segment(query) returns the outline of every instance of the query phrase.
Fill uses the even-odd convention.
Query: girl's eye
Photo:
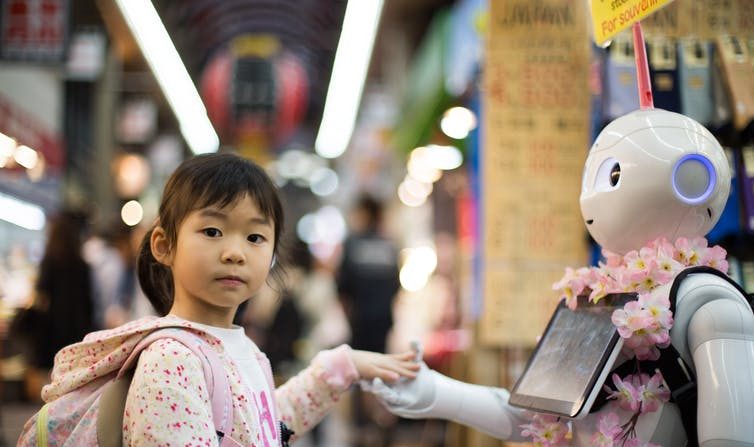
[[[249,242],[256,243],[260,243],[264,241],[265,239],[262,235],[256,234],[251,234],[253,235],[249,235],[247,239]]]
[[[207,228],[202,230],[203,234],[209,237],[213,238],[221,236],[221,231],[215,228]]]

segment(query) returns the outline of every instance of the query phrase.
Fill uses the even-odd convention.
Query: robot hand
[[[426,412],[435,400],[436,387],[435,376],[436,372],[429,369],[422,359],[422,346],[417,343],[412,343],[412,347],[417,353],[416,361],[420,364],[420,368],[415,379],[402,378],[394,384],[387,384],[377,377],[371,381],[360,381],[361,388],[376,395],[391,412],[402,417],[414,419],[427,417]]]
[[[388,410],[399,416],[413,419],[428,418],[445,419],[475,428],[501,440],[518,441],[526,441],[521,435],[518,426],[529,422],[521,410],[511,407],[508,403],[509,392],[505,389],[480,386],[457,381],[428,368],[421,359],[422,352],[420,344],[416,343],[412,345],[417,353],[417,361],[421,362],[421,367],[415,379],[402,379],[394,384],[387,384],[378,379],[369,382],[361,381],[362,389],[374,393],[383,403]]]

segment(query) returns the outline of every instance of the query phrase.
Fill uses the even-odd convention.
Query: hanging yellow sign
[[[611,40],[614,36],[634,23],[641,20],[666,5],[672,2],[672,0],[590,0],[592,20],[595,41],[598,45],[602,45]]]

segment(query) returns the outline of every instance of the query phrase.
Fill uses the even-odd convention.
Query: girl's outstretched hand
[[[375,378],[379,378],[384,381],[392,383],[402,377],[415,378],[420,368],[420,364],[416,360],[416,353],[410,350],[397,354],[384,354],[370,351],[352,350],[350,352],[351,358],[362,380],[371,380]]]

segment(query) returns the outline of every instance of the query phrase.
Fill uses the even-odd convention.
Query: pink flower
[[[724,273],[727,273],[729,266],[727,260],[725,259],[727,254],[726,250],[719,246],[713,246],[706,250],[702,256],[700,262],[701,265],[705,265],[719,270]]]
[[[622,256],[603,249],[602,254],[606,261],[606,265],[609,267],[617,267],[623,265],[623,258]]]
[[[669,275],[668,280],[662,282],[664,283],[668,282],[675,275],[682,270],[684,266],[675,259],[679,256],[674,247],[665,240],[663,243],[659,245],[657,252],[657,260],[658,268]]]
[[[640,305],[639,301],[631,301],[625,304],[624,309],[618,309],[614,311],[611,318],[613,323],[617,328],[621,337],[625,339],[629,338],[636,333],[650,327],[654,320],[649,312]]]
[[[659,267],[655,259],[650,259],[646,261],[646,268],[643,270],[637,270],[633,271],[631,279],[632,284],[636,284],[636,288],[632,291],[641,292],[648,292],[656,287],[669,281],[673,276],[667,273]]]
[[[646,327],[636,331],[629,337],[624,339],[624,352],[631,356],[631,354],[635,355],[638,360],[657,360],[659,357],[659,350],[656,348],[662,348],[667,347],[670,342],[669,331],[659,327],[652,323]]]
[[[589,283],[589,287],[592,291],[589,297],[589,301],[593,303],[597,303],[608,294],[618,292],[620,291],[616,281],[608,275],[596,275],[594,282]]]
[[[611,274],[614,278],[616,282],[619,292],[630,292],[634,291],[638,284],[635,279],[636,272],[625,267],[617,267],[611,270]]]
[[[628,376],[624,382],[617,374],[613,374],[612,377],[616,390],[614,391],[605,385],[606,391],[609,391],[608,399],[616,399],[617,402],[620,408],[630,411],[635,412],[639,411],[641,406],[641,391],[640,386],[635,386],[632,382],[633,375]]]
[[[672,326],[672,315],[669,309],[669,302],[667,298],[655,293],[640,294],[639,300],[628,302],[624,307],[613,312],[612,320],[624,341],[624,346],[631,356],[632,352],[639,360],[654,359],[658,358],[659,354],[657,347],[666,347],[670,342],[669,331]]]
[[[701,254],[707,247],[707,241],[702,237],[695,238],[690,241],[686,238],[681,237],[676,240],[675,246],[677,250],[678,261],[684,264],[691,266],[700,265],[701,258]]]
[[[641,375],[642,388],[641,391],[641,409],[642,413],[652,412],[657,411],[662,404],[669,401],[670,395],[669,390],[665,388],[662,375],[659,371],[650,378],[646,373]]]
[[[623,430],[620,425],[619,417],[615,413],[611,412],[601,417],[598,423],[598,431],[593,434],[590,440],[590,446],[611,447],[617,445]]]
[[[564,277],[559,281],[552,285],[552,289],[560,292],[560,297],[565,298],[568,308],[575,309],[577,305],[577,296],[584,290],[586,283],[584,280],[585,273],[584,269],[575,270],[567,266]]]
[[[536,414],[532,418],[530,424],[521,425],[522,431],[522,436],[531,437],[534,444],[543,447],[559,447],[567,445],[566,437],[569,431],[568,426],[564,423],[559,421],[558,417],[550,415]]]
[[[648,267],[648,260],[642,255],[646,255],[650,253],[646,249],[642,249],[641,254],[635,250],[628,252],[624,257],[625,265],[629,270],[636,271],[645,271]]]
[[[648,374],[635,374],[629,375],[622,379],[615,374],[612,377],[616,390],[614,391],[606,385],[605,390],[609,392],[608,399],[615,399],[620,408],[628,411],[646,413],[657,411],[662,404],[670,400],[670,392],[665,387],[662,375],[658,371],[650,378]]]
[[[642,308],[646,309],[654,319],[657,324],[662,328],[669,330],[673,324],[673,316],[670,310],[670,304],[669,297],[659,293],[647,293],[643,294],[639,294],[638,301]]]

